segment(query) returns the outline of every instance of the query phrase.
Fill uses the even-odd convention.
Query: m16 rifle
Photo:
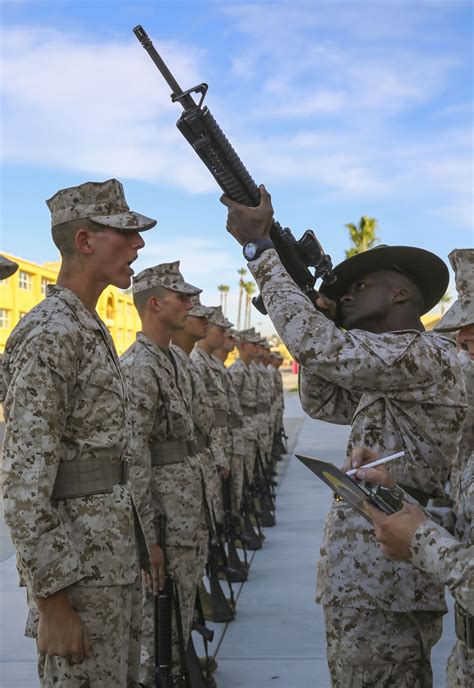
[[[172,102],[178,102],[184,110],[177,123],[177,127],[210,171],[224,193],[232,199],[245,205],[255,207],[260,203],[260,192],[258,187],[207,107],[203,103],[209,86],[205,82],[184,92],[153,45],[151,40],[143,28],[139,25],[132,30],[159,70],[172,90],[171,98]],[[314,287],[316,280],[320,277],[327,285],[333,283],[336,278],[333,272],[331,258],[324,251],[312,230],[307,230],[300,239],[296,240],[289,228],[284,228],[275,220],[269,233],[284,267],[299,287],[315,305],[318,294]],[[260,295],[252,300],[255,306],[265,315],[266,310]],[[200,95],[197,104],[191,94]]]

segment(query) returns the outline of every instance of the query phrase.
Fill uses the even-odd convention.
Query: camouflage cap
[[[104,182],[87,182],[78,186],[62,189],[45,202],[51,212],[51,227],[74,220],[87,218],[98,224],[117,229],[125,230],[142,231],[148,230],[156,224],[155,220],[130,210],[126,201],[122,184],[117,179],[111,179]]]
[[[202,304],[201,305],[199,293],[194,295],[190,296],[190,302],[193,304],[193,308],[188,312],[188,316],[199,317],[204,317],[208,318],[211,312],[209,308]]]
[[[449,255],[450,262],[455,273],[458,298],[452,305],[441,319],[434,329],[441,332],[447,332],[459,329],[467,325],[474,324],[474,249],[455,249]]]
[[[221,306],[215,307],[208,307],[211,312],[209,316],[208,315],[209,322],[218,326],[226,329],[231,328],[233,324],[224,316]]]
[[[180,263],[178,260],[173,262],[160,264],[144,270],[139,273],[133,278],[132,291],[133,294],[156,287],[162,287],[178,293],[191,296],[199,294],[202,290],[190,284],[186,283],[179,269]]]
[[[16,262],[12,261],[4,256],[0,254],[0,280],[6,279],[13,275],[17,270],[19,266]]]
[[[249,329],[242,330],[237,332],[237,336],[238,340],[243,342],[257,344],[260,339],[260,335],[255,332],[254,328],[247,328]]]
[[[276,359],[281,361],[285,359],[284,358],[282,354],[278,351],[270,351],[271,356]]]

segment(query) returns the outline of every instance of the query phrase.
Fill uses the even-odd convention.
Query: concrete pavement
[[[248,582],[240,587],[236,620],[226,626],[214,624],[216,636],[211,648],[220,665],[215,677],[220,688],[329,688],[329,679],[326,663],[322,608],[314,604],[316,566],[324,521],[331,499],[330,491],[293,457],[289,457],[279,464],[279,482],[277,502],[277,526],[266,530],[266,539],[263,549],[255,553]],[[19,588],[13,550],[2,519],[0,519],[0,688],[36,688],[39,684],[36,674],[36,662],[34,642],[22,636],[26,614],[25,590]],[[285,422],[293,451],[312,454],[341,465],[349,429],[309,419],[302,413],[297,394],[287,392]],[[445,620],[444,635],[432,653],[436,688],[444,687],[444,667],[454,639],[451,613]],[[200,641],[196,638],[196,647],[200,650]]]

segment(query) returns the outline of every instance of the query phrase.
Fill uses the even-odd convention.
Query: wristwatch
[[[256,239],[258,240],[247,241],[243,246],[243,254],[245,259],[249,262],[259,257],[263,251],[271,248],[275,248],[274,243],[269,239]]]

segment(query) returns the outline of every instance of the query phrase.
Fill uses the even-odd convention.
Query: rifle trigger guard
[[[183,92],[178,95],[174,94],[175,93],[171,94],[171,100],[174,104],[174,102],[180,102],[184,98],[189,95],[193,93],[197,93],[201,94],[200,100],[197,106],[198,109],[200,109],[206,95],[208,88],[208,83],[201,83],[201,84],[191,88]]]

